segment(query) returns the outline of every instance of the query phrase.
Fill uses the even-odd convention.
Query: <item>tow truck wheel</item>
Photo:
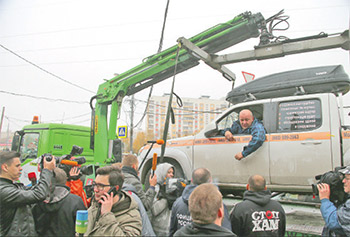
[[[164,163],[169,163],[174,166],[175,170],[175,178],[186,178],[182,169],[178,162],[172,159],[166,158],[164,158]],[[144,190],[148,190],[149,186],[149,177],[151,174],[151,166],[147,172],[144,183]]]

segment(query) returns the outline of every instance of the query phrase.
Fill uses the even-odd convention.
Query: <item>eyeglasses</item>
[[[97,190],[102,191],[103,191],[105,187],[111,187],[111,185],[108,185],[97,183],[93,181],[92,183],[92,187],[95,188],[96,186]]]

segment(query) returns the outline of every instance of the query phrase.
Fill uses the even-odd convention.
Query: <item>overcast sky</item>
[[[54,122],[85,125],[89,126],[90,118],[90,109],[88,102],[104,79],[111,79],[115,73],[122,73],[141,63],[143,59],[157,52],[166,4],[166,0],[94,0],[0,0],[0,44],[23,58],[21,58],[0,47],[0,106],[5,108],[5,118],[2,130],[16,130],[29,123],[34,115],[39,115],[42,122]],[[173,46],[178,38],[183,36],[189,38],[219,23],[225,22],[246,11],[254,13],[261,12],[266,19],[282,9],[289,15],[290,29],[275,33],[292,38],[314,35],[321,32],[332,33],[340,33],[349,27],[350,0],[336,0],[250,1],[219,0],[215,1],[203,0],[170,0],[169,12],[165,30],[163,49]],[[283,71],[309,67],[342,64],[349,74],[349,52],[339,49],[303,54],[271,60],[249,62],[226,65],[237,75],[236,86],[245,83],[241,71],[252,73],[259,77]],[[224,97],[230,90],[232,84],[202,62],[199,66],[176,76],[175,92],[182,97],[198,97],[204,94],[216,99]],[[259,43],[258,39],[252,39],[217,54],[232,53],[251,49]],[[170,91],[171,80],[169,79],[154,86],[153,95],[162,95]],[[141,115],[145,106],[145,102],[137,102],[136,123]],[[124,125],[129,122],[124,113],[129,108],[125,105],[118,125]],[[146,101],[148,93],[148,88],[134,96],[139,100]],[[50,101],[25,97],[20,95],[43,97],[56,100]],[[345,104],[350,105],[350,96],[346,95]],[[62,99],[79,103],[70,103],[58,101]],[[47,71],[41,70],[31,64],[38,66]]]

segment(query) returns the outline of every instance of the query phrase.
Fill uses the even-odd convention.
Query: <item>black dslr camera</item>
[[[74,157],[72,156],[79,155],[83,152],[83,148],[75,145],[73,145],[72,149],[70,153],[71,154],[60,156],[62,157],[55,157],[57,167],[62,169],[66,172],[67,176],[68,177],[69,177],[69,173],[71,168],[71,165],[67,162],[63,162],[66,161],[71,161],[76,162],[79,166],[85,163],[86,163],[86,161],[85,157]],[[78,177],[79,179],[81,175],[91,175],[93,172],[93,166],[91,165],[87,165],[89,166],[84,166],[80,167],[81,173],[80,171],[80,176]],[[43,169],[43,165],[44,159],[45,159],[50,162],[53,158],[52,154],[46,153],[41,156],[40,162],[39,160],[40,166],[40,168]]]
[[[315,176],[315,180],[319,180],[316,184],[312,184],[312,186],[313,194],[318,195],[319,193],[317,186],[317,184],[324,183],[328,184],[330,187],[330,201],[337,207],[345,202],[347,198],[347,194],[344,191],[342,180],[343,180],[343,174],[342,174],[338,172],[342,167],[338,167],[334,169],[336,170],[334,171],[329,171],[323,174]]]

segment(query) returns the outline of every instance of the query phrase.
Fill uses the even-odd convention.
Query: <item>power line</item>
[[[134,41],[126,41],[118,42],[100,43],[92,44],[80,45],[76,45],[57,47],[50,48],[32,49],[18,50],[16,51],[17,53],[22,52],[29,52],[48,51],[52,50],[71,49],[80,48],[91,47],[108,46],[112,45],[129,44],[142,43],[149,42],[153,42],[156,40],[136,40]],[[0,52],[1,53],[6,53],[4,52]]]
[[[65,64],[82,63],[91,63],[100,62],[117,61],[123,61],[134,60],[138,60],[141,58],[125,58],[123,59],[110,59],[92,60],[86,60],[76,61],[60,62],[42,63],[40,64],[45,65],[52,65]],[[29,66],[26,64],[19,64],[15,65],[7,65],[1,66],[0,64],[0,67],[12,67]],[[88,91],[91,92],[93,91]]]
[[[89,115],[91,115],[91,113],[85,113],[83,114],[71,117],[69,117],[61,119],[48,120],[45,122],[55,122],[65,120],[69,120],[83,117]],[[74,123],[78,123],[80,122],[76,122]],[[91,118],[87,119],[90,120],[90,119]]]
[[[207,111],[196,110],[192,110],[190,109],[180,108],[175,107],[172,109],[176,110],[187,111],[191,112],[206,113],[219,113],[223,112],[220,110],[224,110],[228,108],[225,107],[222,107],[215,110],[216,109]],[[152,105],[166,108],[167,107],[166,105],[162,105],[154,103],[155,102],[150,102],[151,105],[152,103]],[[136,100],[144,103],[147,103],[147,101],[142,100],[138,99],[134,99]]]
[[[62,99],[55,99],[44,97],[35,96],[23,94],[20,94],[6,91],[0,90],[0,93],[9,94],[15,96],[29,97],[30,98],[46,100],[54,102],[61,102],[72,103],[85,104],[89,104],[89,102],[85,101],[74,101]]]
[[[50,75],[66,83],[76,87],[92,93],[95,94],[93,91],[89,90],[78,85],[68,81],[54,74],[39,66],[26,59],[9,49],[1,44],[0,43],[0,47],[1,47],[18,57],[30,64],[45,72]]]

